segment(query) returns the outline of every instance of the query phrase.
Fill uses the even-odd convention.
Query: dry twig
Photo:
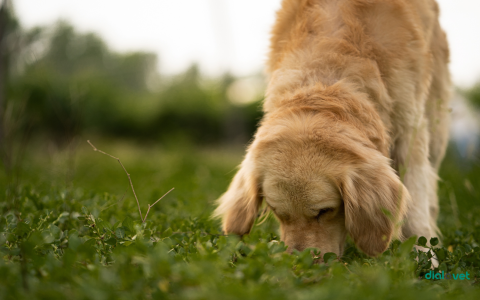
[[[145,222],[149,212],[151,208],[173,190],[174,188],[171,189],[167,192],[155,202],[152,205],[148,204],[148,209],[144,219],[141,210],[139,201],[135,191],[133,185],[130,175],[127,171],[123,164],[121,163],[120,159],[116,157],[98,149],[88,140],[86,141],[90,144],[94,151],[99,152],[101,153],[117,160],[124,170],[128,177],[132,191],[136,200],[140,216],[143,224]]]

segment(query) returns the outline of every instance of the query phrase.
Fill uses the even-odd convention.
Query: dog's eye
[[[333,208],[323,208],[325,209],[321,209],[317,215],[316,218],[317,220],[323,215],[334,210]]]

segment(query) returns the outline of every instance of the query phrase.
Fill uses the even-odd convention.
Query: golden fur
[[[271,49],[267,66],[270,77],[264,104],[265,115],[242,164],[226,193],[221,197],[215,215],[222,216],[224,232],[241,234],[249,233],[263,199],[280,221],[282,239],[290,249],[318,248],[323,252],[342,254],[346,235],[350,235],[360,249],[373,256],[383,253],[393,237],[424,236],[428,238],[437,235],[436,218],[438,213],[437,174],[448,140],[450,81],[448,66],[449,53],[446,38],[438,23],[438,6],[434,0],[284,0],[272,32]]]

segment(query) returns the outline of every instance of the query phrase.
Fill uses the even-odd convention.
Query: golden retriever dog
[[[393,237],[401,239],[415,235],[429,238],[438,235],[436,220],[438,214],[437,175],[448,141],[449,112],[448,105],[451,86],[448,68],[449,52],[446,37],[438,22],[439,9],[435,0],[284,0],[273,29],[268,64],[269,81],[263,108],[265,115],[238,171],[228,189],[221,197],[214,215],[223,217],[223,231],[241,235],[249,233],[263,200],[279,220],[281,237],[289,249],[319,248],[323,253],[330,252],[342,255],[347,233],[364,253],[375,256],[385,251]]]

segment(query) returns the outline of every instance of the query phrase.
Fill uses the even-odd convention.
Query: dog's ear
[[[359,249],[371,256],[376,256],[384,252],[388,247],[392,237],[401,238],[401,231],[398,222],[403,219],[406,211],[406,207],[410,200],[410,196],[406,188],[401,182],[394,170],[390,167],[388,159],[380,155],[374,155],[377,157],[370,157],[369,161],[353,168],[349,172],[343,179],[340,184],[340,189],[344,202],[346,219],[345,220],[347,230]]]
[[[259,190],[258,175],[256,174],[254,165],[251,158],[251,154],[247,154],[239,170],[233,179],[227,191],[219,198],[218,202],[219,206],[214,213],[214,217],[222,216],[223,231],[226,233],[233,233],[241,235],[249,233],[256,217],[261,203],[261,198]]]

